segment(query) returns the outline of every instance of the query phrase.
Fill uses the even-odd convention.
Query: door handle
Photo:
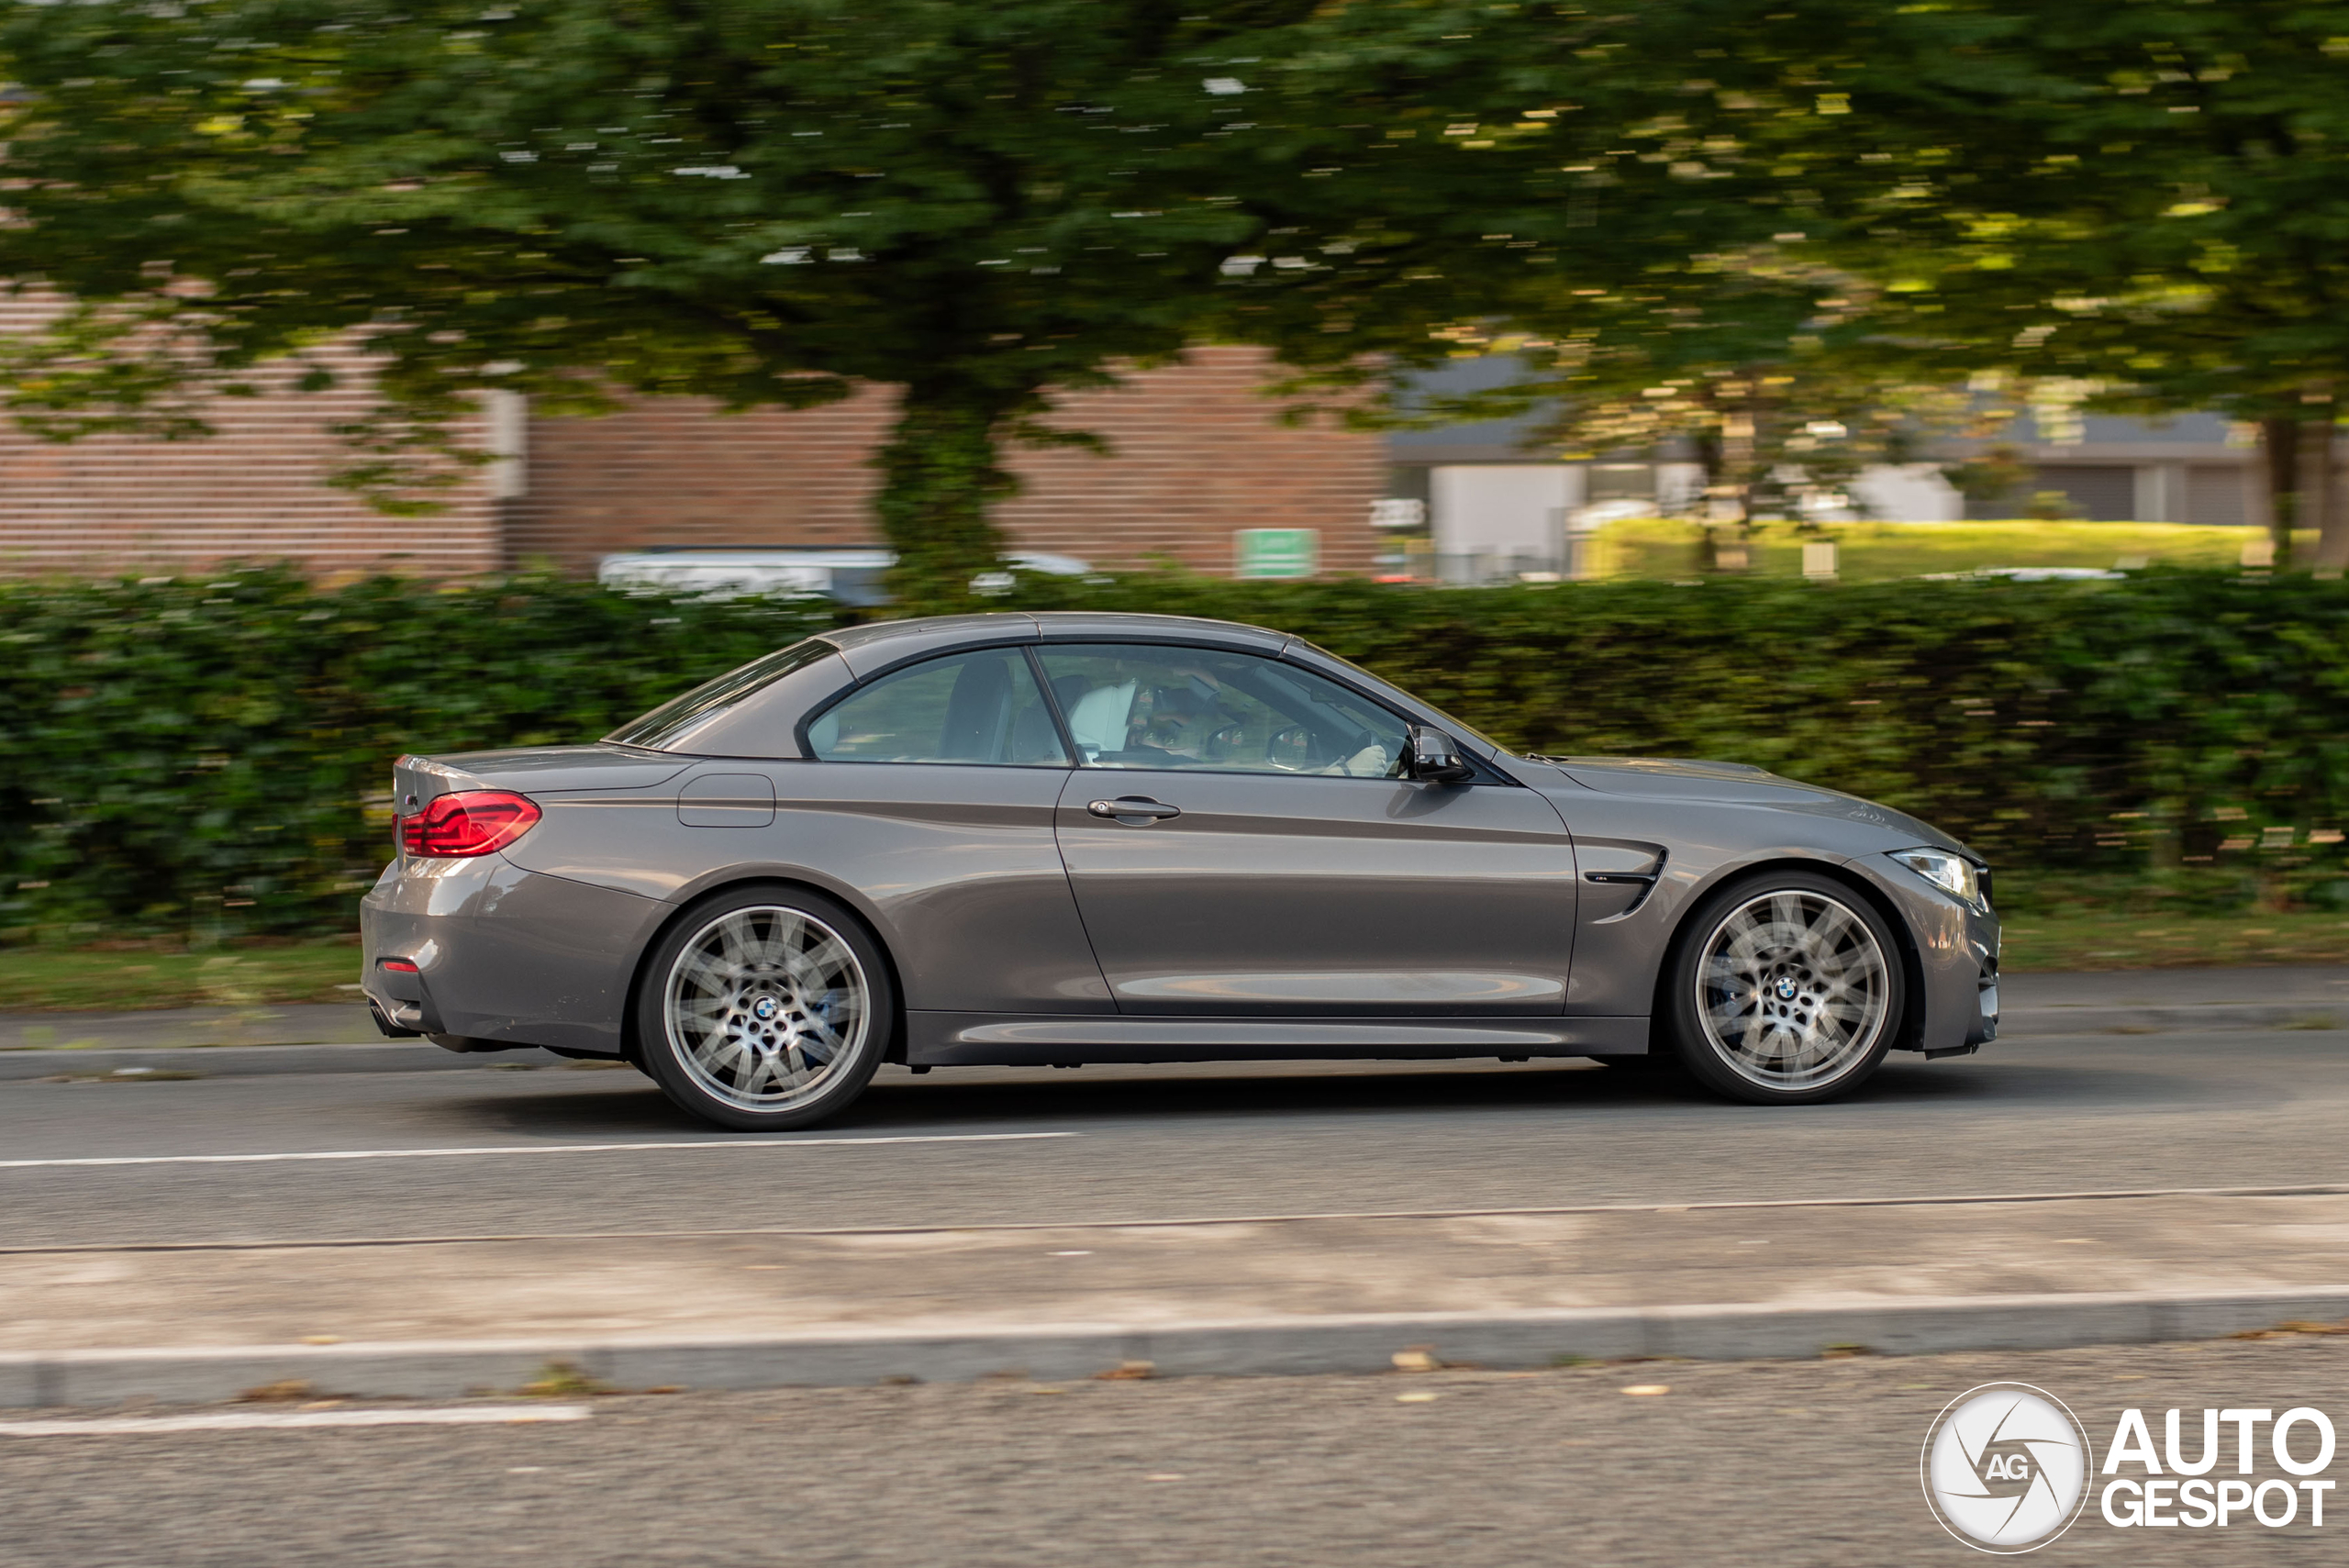
[[[1181,815],[1179,807],[1145,797],[1121,797],[1115,800],[1096,800],[1087,804],[1086,810],[1091,814],[1101,818],[1127,818],[1130,817],[1168,818]]]

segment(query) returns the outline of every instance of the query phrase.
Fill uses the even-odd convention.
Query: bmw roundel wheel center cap
[[[730,1010],[729,1029],[754,1050],[767,1053],[785,1053],[808,1044],[809,1007],[791,975],[779,968],[755,964],[740,976]]]

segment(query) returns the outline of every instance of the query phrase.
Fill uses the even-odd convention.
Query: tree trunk
[[[2329,418],[2309,425],[2307,436],[2310,448],[2307,465],[2309,502],[2305,520],[2320,530],[2313,562],[2316,576],[2339,578],[2349,566],[2349,500],[2336,465],[2335,428]]]
[[[1716,508],[1719,500],[1727,497],[1728,492],[1724,480],[1723,441],[1718,430],[1700,428],[1688,438],[1706,473],[1697,526],[1697,571],[1708,574],[1718,569],[1719,546]]]
[[[2278,572],[2288,570],[2291,561],[2293,530],[2298,519],[2301,478],[2299,469],[2300,423],[2292,418],[2270,418],[2260,421],[2259,428],[2269,505],[2269,524],[2274,549],[2273,568]]]
[[[1000,541],[987,515],[994,504],[1016,493],[1018,483],[998,462],[1001,427],[1019,400],[960,384],[916,383],[905,386],[891,438],[874,462],[884,476],[874,505],[885,536],[898,557],[890,580],[901,604],[954,608],[970,601],[972,578],[1001,565]]]
[[[1716,545],[1709,569],[1742,572],[1749,569],[1751,559],[1753,490],[1755,476],[1756,416],[1748,406],[1729,414],[1722,423],[1720,467],[1735,505],[1732,542],[1725,551]]]

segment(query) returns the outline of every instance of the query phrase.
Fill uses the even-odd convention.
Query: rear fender
[[[750,884],[793,887],[822,895],[842,905],[859,920],[881,954],[895,1001],[890,1042],[882,1060],[902,1063],[906,1059],[905,990],[889,935],[874,916],[868,902],[829,878],[820,878],[796,868],[731,866],[696,880],[689,894],[677,901],[676,908],[653,929],[633,957],[622,1020],[622,1056],[641,1065],[643,1058],[639,1022],[642,989],[648,979],[651,955],[670,933],[694,913],[695,906],[710,895]]]

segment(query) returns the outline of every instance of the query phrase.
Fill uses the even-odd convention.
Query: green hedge
[[[1943,824],[2011,870],[2132,874],[2223,895],[2337,904],[2349,890],[2340,834],[2349,815],[2349,586],[2181,571],[2114,583],[1909,582],[1863,586],[1733,581],[1427,591],[1361,584],[1251,584],[1163,576],[1104,584],[1029,582],[1011,604],[1198,613],[1287,628],[1379,672],[1519,749],[1731,758],[1866,795]],[[0,587],[0,930],[296,931],[344,926],[384,855],[388,762],[395,753],[587,740],[687,685],[829,622],[821,606],[633,599],[545,577],[442,591],[386,579],[324,591],[271,569],[195,581]]]
[[[445,591],[389,577],[316,591],[292,572],[268,569],[198,580],[0,585],[0,931],[11,937],[77,927],[210,935],[345,929],[388,852],[390,765],[398,753],[590,740],[690,685],[830,622],[801,603],[674,604],[632,599],[553,578],[523,578]]]

